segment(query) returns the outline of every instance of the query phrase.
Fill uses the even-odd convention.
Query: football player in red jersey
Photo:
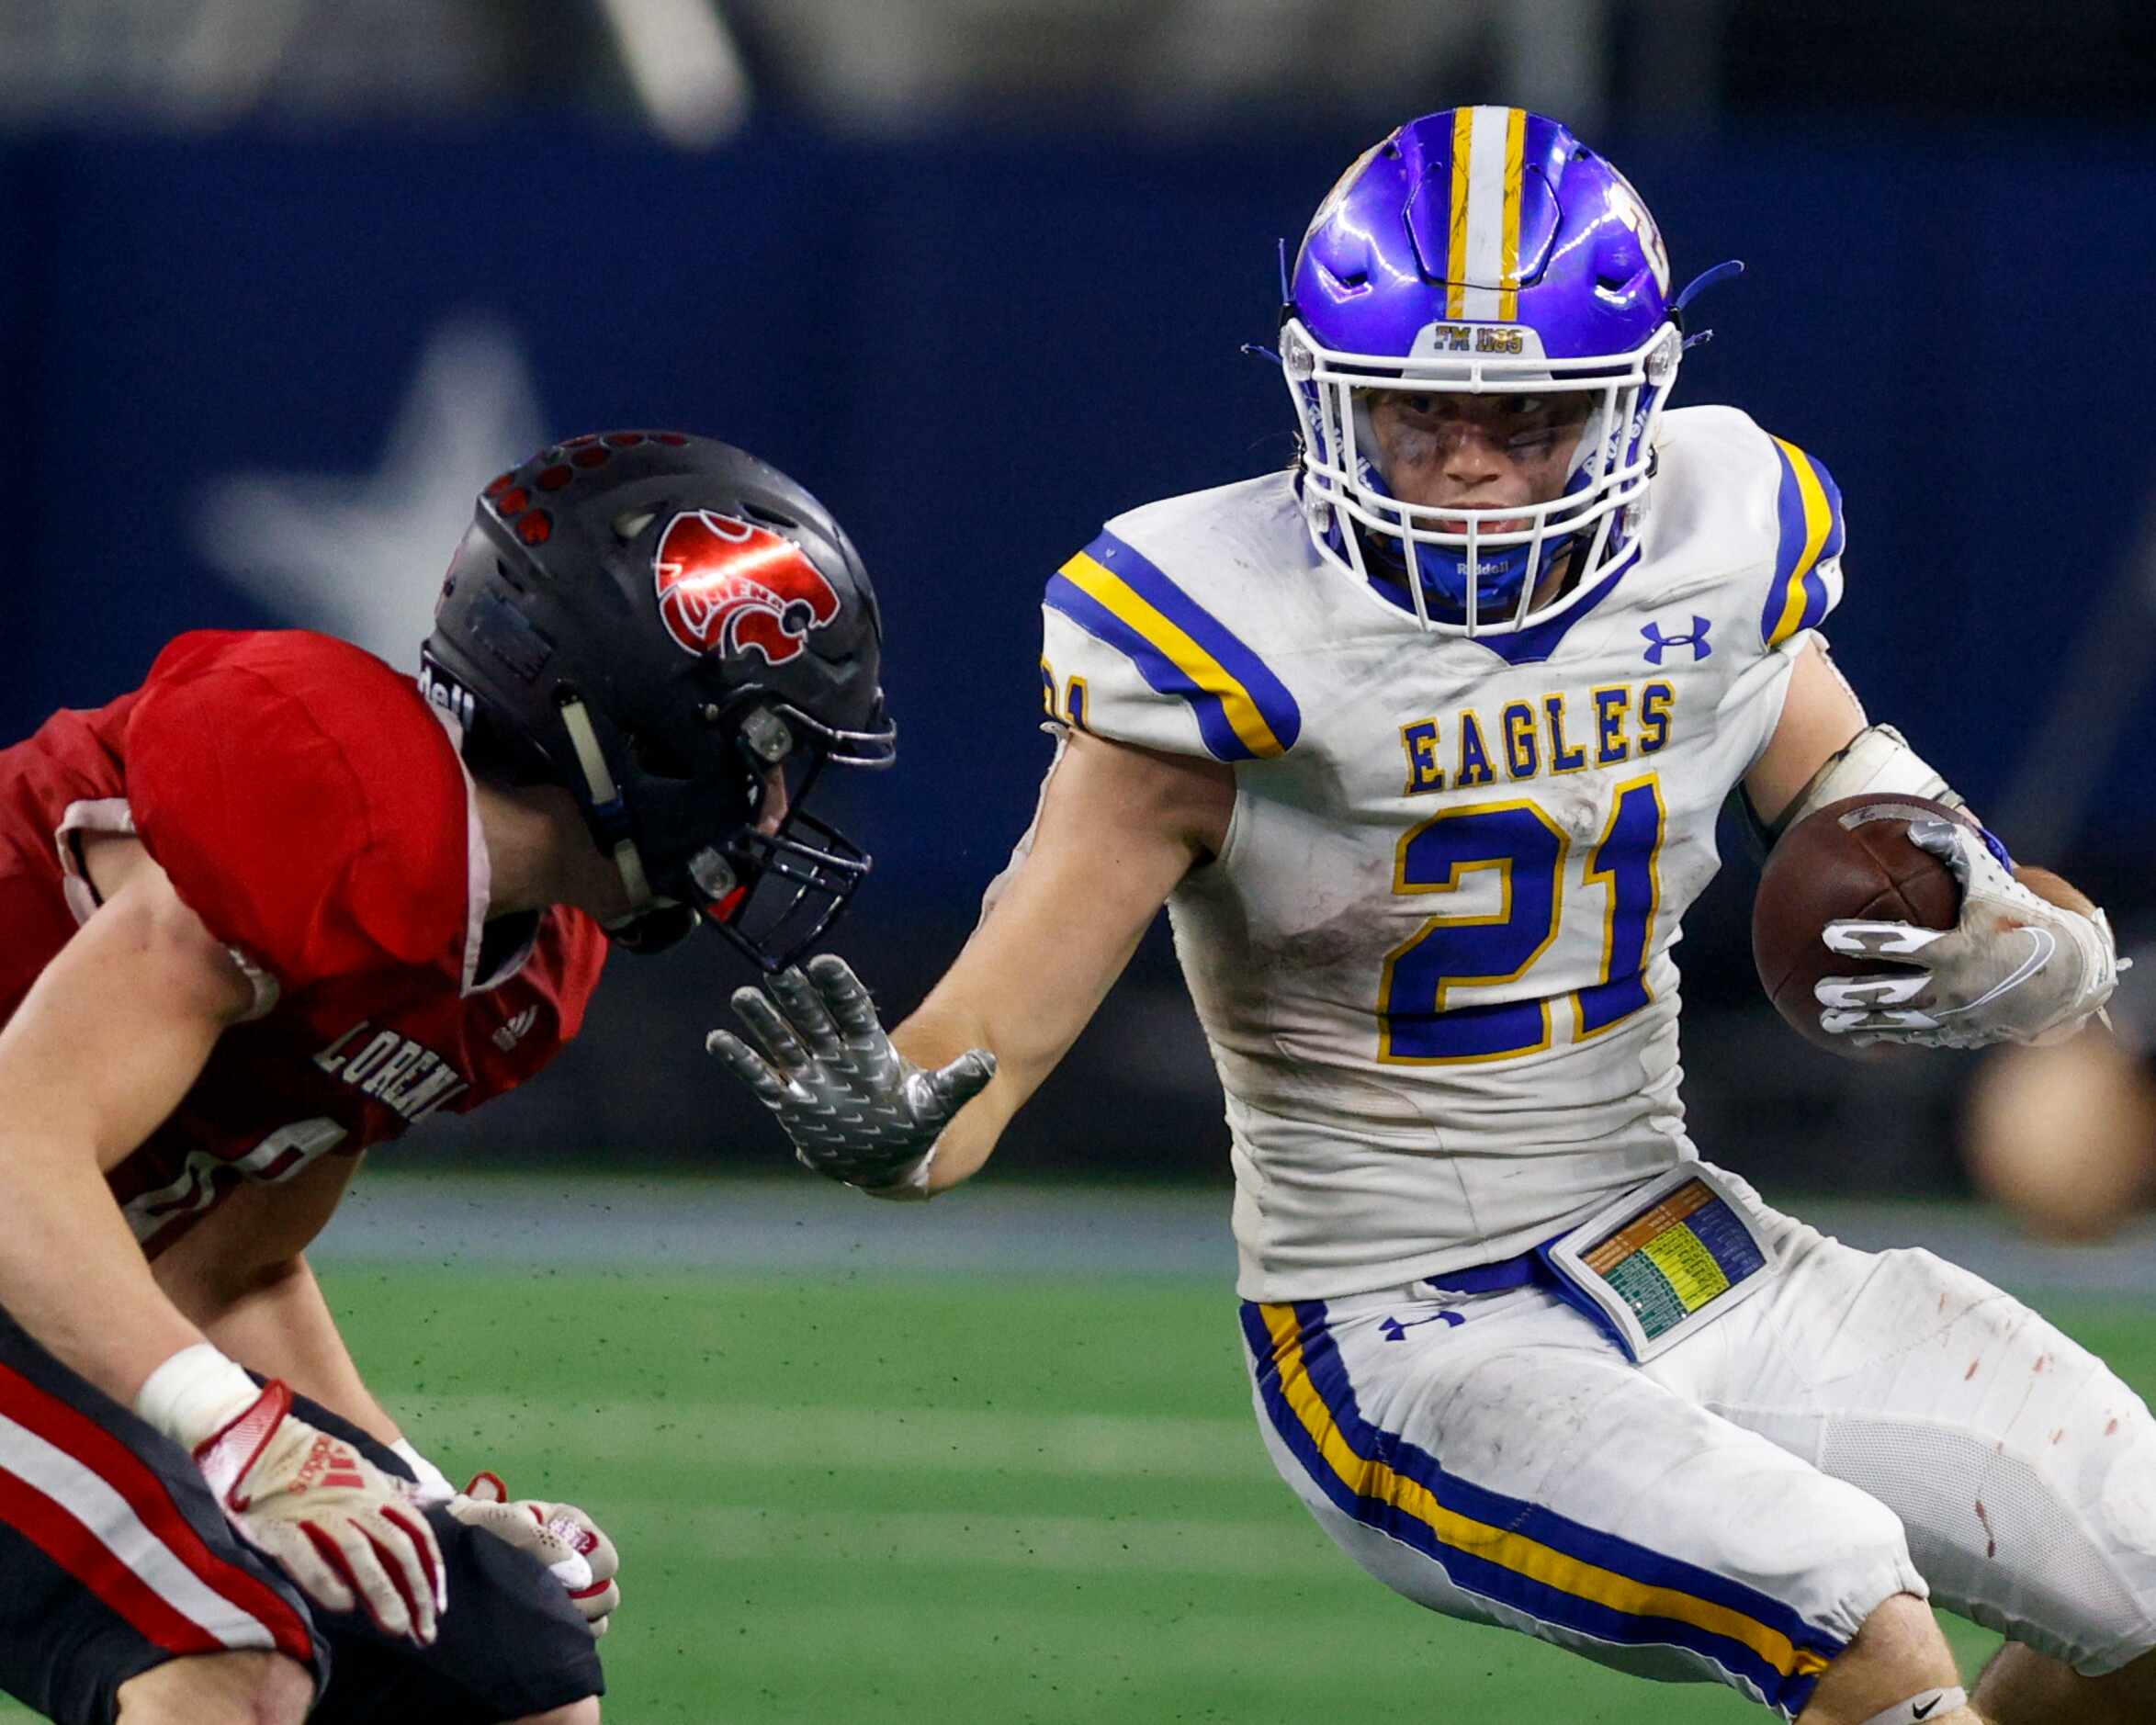
[[[878,683],[880,622],[866,570],[836,522],[797,484],[738,448],[674,433],[572,438],[490,485],[446,581],[419,685],[354,647],[310,633],[197,633],[173,642],[139,689],[94,712],[62,712],[0,758],[0,1687],[62,1722],[595,1721],[602,1683],[593,1641],[617,1599],[612,1544],[575,1508],[504,1501],[496,1482],[456,1494],[367,1390],[303,1257],[368,1147],[437,1110],[466,1111],[534,1076],[578,1030],[609,942],[656,951],[705,920],[774,970],[823,930],[868,866],[864,853],[802,807],[823,765],[884,766],[894,753]]]

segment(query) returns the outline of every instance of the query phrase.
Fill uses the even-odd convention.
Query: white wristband
[[[229,1425],[263,1393],[245,1370],[206,1341],[190,1346],[167,1359],[151,1373],[135,1398],[134,1412],[145,1422],[191,1452]]]
[[[1873,1716],[1863,1725],[1915,1725],[1919,1722],[1950,1715],[1968,1707],[1968,1697],[1964,1687],[1954,1686],[1926,1690]]]
[[[456,1489],[437,1467],[417,1450],[408,1438],[401,1438],[389,1447],[412,1469],[416,1481],[416,1500],[423,1508],[447,1502],[458,1495]]]

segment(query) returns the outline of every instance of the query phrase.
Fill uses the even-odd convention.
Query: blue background
[[[1366,136],[1267,130],[1184,142],[989,130],[887,143],[769,127],[710,155],[680,154],[616,132],[494,120],[482,130],[151,138],[105,132],[28,137],[0,146],[0,443],[11,500],[0,733],[24,735],[54,705],[96,704],[136,682],[163,640],[189,626],[287,623],[206,565],[192,524],[206,489],[242,471],[364,479],[376,468],[423,348],[446,320],[480,314],[508,327],[526,355],[548,433],[669,423],[743,442],[809,483],[846,523],[875,573],[888,624],[887,684],[904,738],[899,772],[839,799],[879,858],[849,939],[900,1007],[930,983],[1030,809],[1039,766],[1036,601],[1044,577],[1111,513],[1288,461],[1291,413],[1276,368],[1238,350],[1270,338],[1278,302],[1275,236],[1292,235]],[[1846,496],[1848,599],[1829,632],[1873,716],[1894,720],[1982,808],[2026,765],[2032,732],[2084,664],[2076,641],[2129,557],[2147,485],[2156,354],[2138,321],[2156,189],[2156,143],[2047,127],[2042,146],[2006,133],[1867,130],[1599,140],[1658,213],[1679,280],[1733,255],[1750,273],[1701,303],[1716,338],[1688,357],[1677,401],[1732,400],[1830,466]],[[2106,707],[2131,716],[2101,765],[2106,794],[2060,856],[2130,908],[2156,815],[2148,681],[2113,667]],[[641,975],[594,1061],[635,1058],[638,1042],[681,1036],[733,978],[708,954],[669,982]],[[677,1136],[712,1100],[561,1102],[516,1124],[520,1144],[593,1133]],[[1224,1136],[1202,1063],[1181,1159],[1215,1167]],[[1699,995],[1744,995],[1748,966],[1687,946]],[[1741,942],[1742,887],[1699,914]],[[1165,986],[1158,952],[1140,961],[1140,985]]]

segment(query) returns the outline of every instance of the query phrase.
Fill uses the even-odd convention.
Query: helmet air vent
[[[1370,288],[1370,277],[1367,269],[1359,269],[1344,273],[1336,272],[1319,259],[1313,259],[1314,266],[1335,299],[1344,299],[1355,298],[1367,293]]]
[[[802,524],[794,518],[769,507],[744,500],[739,506],[739,512],[743,516],[790,536],[803,532]]]

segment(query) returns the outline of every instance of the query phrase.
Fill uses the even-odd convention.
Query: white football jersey
[[[1677,1033],[1679,919],[1716,870],[1715,817],[1777,725],[1795,654],[1841,594],[1839,495],[1823,468],[1733,409],[1705,407],[1664,415],[1640,558],[1547,622],[1480,638],[1425,632],[1406,607],[1317,558],[1287,472],[1157,502],[1118,518],[1049,583],[1043,674],[1053,716],[1100,737],[1231,762],[1237,794],[1224,854],[1188,876],[1169,903],[1178,952],[1227,1098],[1243,1298],[1270,1302],[1335,1298],[1518,1254],[1694,1150],[1684,1130]]]

